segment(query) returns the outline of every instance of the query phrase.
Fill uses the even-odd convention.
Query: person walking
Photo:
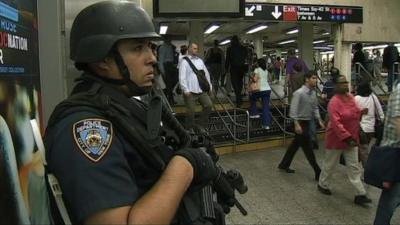
[[[400,84],[396,85],[390,97],[388,102],[385,122],[384,127],[383,140],[382,138],[381,146],[386,146],[396,148],[400,148]],[[383,188],[380,196],[378,205],[374,221],[374,225],[386,225],[390,224],[391,219],[396,209],[400,204],[400,182],[389,182],[385,181],[383,184]]]
[[[311,144],[309,129],[310,119],[317,118],[321,127],[324,128],[324,125],[321,119],[318,106],[318,101],[315,93],[315,89],[317,84],[317,75],[316,71],[308,71],[305,75],[305,80],[304,84],[301,88],[294,92],[290,107],[290,116],[294,121],[295,138],[289,146],[285,154],[278,167],[280,169],[289,173],[293,173],[296,171],[290,168],[291,163],[299,147],[301,147],[308,161],[314,170],[315,176],[315,180],[318,180],[320,175],[321,170],[316,160]]]
[[[224,68],[224,54],[222,50],[219,46],[219,42],[218,40],[214,40],[214,46],[208,50],[208,51],[205,58],[205,63],[208,68],[210,69],[211,80],[216,94],[218,91],[219,85],[219,81]]]
[[[387,78],[387,82],[388,92],[392,92],[392,88],[398,78],[393,72],[394,72],[394,63],[399,61],[399,53],[397,48],[393,43],[389,43],[387,47],[384,49],[382,67],[386,69],[388,74]]]
[[[339,76],[336,82],[335,90],[336,94],[332,98],[329,103],[328,108],[329,121],[327,127],[325,139],[325,156],[321,173],[318,184],[318,189],[322,194],[331,195],[331,185],[330,183],[334,169],[339,163],[340,155],[343,153],[346,163],[348,177],[350,182],[356,190],[356,194],[354,200],[354,204],[363,205],[372,201],[367,197],[365,189],[361,180],[362,170],[358,161],[358,151],[357,146],[359,143],[359,124],[362,113],[366,113],[368,110],[360,110],[355,101],[353,96],[349,92],[349,84],[344,76]]]
[[[271,88],[269,84],[269,74],[267,70],[266,60],[263,58],[257,59],[257,67],[254,71],[255,82],[258,82],[259,86],[259,90],[250,93],[250,118],[258,118],[259,116],[257,106],[257,99],[261,97],[262,105],[262,125],[263,129],[270,129],[271,119],[270,108],[269,104],[270,100]]]
[[[362,116],[360,123],[360,139],[359,154],[361,162],[364,168],[367,161],[369,152],[369,148],[371,141],[374,136],[375,132],[375,125],[376,117],[377,115],[382,122],[384,118],[384,114],[382,108],[382,107],[377,96],[373,93],[371,88],[369,82],[363,82],[358,85],[357,90],[357,96],[356,94],[355,99],[357,106],[361,109],[367,109],[367,113]]]
[[[243,46],[240,42],[239,38],[236,35],[231,38],[231,45],[227,48],[226,57],[225,67],[225,71],[230,71],[231,81],[235,93],[236,99],[236,105],[239,109],[242,104],[242,99],[243,79],[246,72],[247,71],[246,60],[248,52],[247,48]]]
[[[199,123],[203,128],[208,129],[208,119],[211,112],[212,102],[210,98],[208,93],[201,89],[197,76],[191,65],[192,64],[198,71],[203,70],[205,74],[207,81],[210,86],[210,92],[212,91],[212,87],[209,73],[202,59],[198,55],[198,45],[194,43],[190,43],[188,50],[188,56],[184,57],[180,64],[179,73],[179,82],[184,95],[184,99],[187,110],[186,125],[188,129],[195,127],[195,115],[196,101],[199,101],[203,108],[202,112],[200,114],[200,119]]]

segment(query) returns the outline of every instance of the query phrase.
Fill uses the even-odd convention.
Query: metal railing
[[[218,96],[218,93],[213,92],[214,96],[213,100],[217,101],[217,104],[221,107],[223,112],[226,114],[230,121],[233,125],[233,131],[230,129],[227,123],[223,118],[224,117],[216,107],[216,105],[214,101],[213,102],[213,108],[216,113],[223,123],[225,128],[227,130],[234,141],[234,146],[236,146],[236,142],[244,143],[248,143],[250,139],[250,121],[249,114],[248,110],[237,108],[228,95],[226,89],[223,87],[219,87],[219,89],[218,89],[223,96],[226,101],[227,99],[227,101],[233,109],[233,117],[230,113],[229,111],[225,106],[223,101],[222,103]],[[241,127],[246,128],[246,139],[244,140],[237,138],[237,127]],[[246,124],[244,125],[237,122],[237,111],[240,111],[245,113],[246,117]]]
[[[387,93],[380,82],[372,76],[369,72],[361,63],[357,62],[358,63],[355,63],[356,84],[357,86],[359,80],[367,79],[370,83],[371,81],[372,86],[378,86],[381,91],[386,95]],[[373,89],[373,93],[378,96],[374,90]],[[364,74],[361,74],[362,73]]]
[[[293,135],[295,134],[286,130],[287,123],[289,120],[293,120],[291,118],[286,116],[287,114],[287,109],[289,105],[286,101],[285,103],[285,97],[281,97],[276,91],[273,87],[270,86],[272,94],[273,92],[275,96],[277,96],[280,103],[283,107],[283,113],[276,104],[272,101],[270,101],[270,105],[274,108],[283,119],[283,125],[280,124],[277,118],[270,112],[271,117],[278,126],[279,128],[283,133],[283,143],[285,144],[287,134],[288,135]]]

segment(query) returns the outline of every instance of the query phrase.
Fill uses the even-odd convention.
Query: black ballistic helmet
[[[104,1],[88,6],[79,13],[75,19],[71,29],[70,42],[70,58],[74,61],[80,63],[87,63],[100,61],[106,57],[110,51],[112,47],[118,40],[130,38],[159,38],[160,36],[156,33],[151,19],[144,10],[133,2],[123,1]]]

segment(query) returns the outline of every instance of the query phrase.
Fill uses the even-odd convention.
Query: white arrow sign
[[[281,11],[280,13],[279,10],[278,6],[275,6],[275,11],[271,13],[274,18],[277,19],[282,15]]]
[[[255,9],[256,8],[254,4],[253,6],[252,6],[249,8],[246,7],[245,10],[245,16],[254,16],[253,12]]]

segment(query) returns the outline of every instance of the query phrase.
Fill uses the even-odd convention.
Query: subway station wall
[[[363,6],[363,24],[345,24],[344,26],[343,41],[354,42],[400,42],[400,18],[399,14],[400,4],[400,0],[321,0],[250,0],[246,0],[246,2],[280,3],[295,4],[335,5],[352,6]]]

